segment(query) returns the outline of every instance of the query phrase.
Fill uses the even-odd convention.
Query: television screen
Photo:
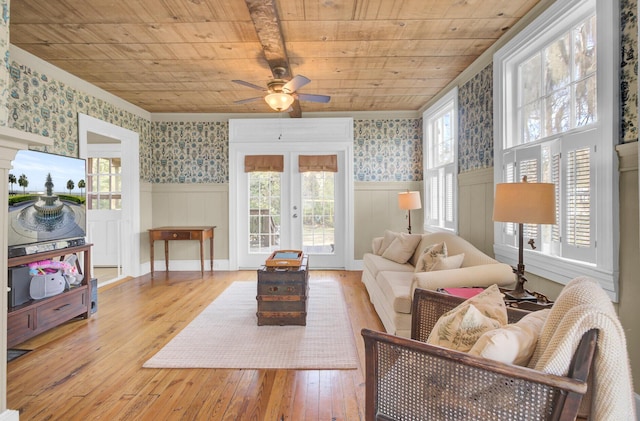
[[[10,251],[17,247],[27,250],[16,255],[29,254],[28,245],[80,238],[84,239],[86,227],[86,173],[85,160],[71,157],[29,150],[20,150],[12,163],[12,168],[9,172],[9,214],[8,243]]]

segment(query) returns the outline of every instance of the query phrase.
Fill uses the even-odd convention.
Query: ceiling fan
[[[267,83],[267,89],[255,84],[241,80],[231,80],[235,83],[268,93],[264,96],[256,97],[235,101],[233,103],[242,104],[264,99],[271,108],[280,112],[288,110],[296,99],[303,101],[326,103],[330,101],[330,96],[313,94],[297,93],[299,89],[311,81],[303,75],[297,75],[288,81],[284,80],[281,75],[285,74],[285,69],[281,67],[276,67],[273,72],[276,78]]]

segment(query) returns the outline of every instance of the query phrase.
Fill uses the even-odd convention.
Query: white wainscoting
[[[143,250],[143,261],[148,260],[142,265],[144,273],[149,273],[149,257],[148,236],[146,229],[153,227],[168,226],[202,226],[207,225],[216,226],[214,234],[214,268],[221,270],[228,269],[229,220],[228,209],[228,184],[179,184],[153,184],[151,198],[152,224],[143,227],[141,242],[146,244]],[[199,241],[182,241],[178,242],[170,242],[170,270],[200,270],[199,249]],[[155,270],[164,270],[164,244],[156,241],[155,250]],[[208,245],[205,245],[205,256],[208,256]],[[208,258],[205,262],[205,268],[209,265]]]
[[[492,220],[494,191],[493,168],[487,168],[465,172],[458,175],[458,234],[486,254],[494,257],[493,245],[494,239],[494,225]]]

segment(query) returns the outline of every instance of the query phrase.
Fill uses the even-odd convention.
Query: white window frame
[[[595,195],[593,208],[595,228],[595,258],[593,263],[587,263],[524,248],[524,261],[527,272],[564,284],[581,274],[596,279],[614,301],[619,299],[618,266],[619,216],[617,158],[614,146],[618,143],[619,105],[618,49],[619,41],[619,0],[604,1],[588,0],[568,0],[561,2],[556,2],[494,54],[494,184],[502,182],[505,159],[510,151],[538,146],[564,136],[571,137],[582,135],[594,140],[593,167],[596,172],[592,189]],[[595,10],[597,18],[597,87],[598,91],[597,102],[598,121],[594,124],[565,133],[508,149],[518,134],[518,118],[514,115],[517,102],[517,65],[587,16]],[[518,249],[503,234],[503,223],[494,223],[494,251],[497,259],[515,265],[517,261]]]
[[[458,156],[458,89],[456,86],[423,113],[423,147],[424,223],[424,231],[445,231],[457,233],[458,225],[458,196],[457,192]],[[431,129],[433,122],[439,118],[446,109],[453,109],[452,129],[453,145],[453,161],[448,164],[431,167],[430,153]],[[438,190],[437,194],[438,200],[437,206],[438,210],[436,215],[432,215],[432,189],[429,181],[435,176],[438,181]],[[452,199],[452,211],[451,220],[446,218],[446,196]],[[447,176],[452,177],[452,184],[447,189],[446,180]]]

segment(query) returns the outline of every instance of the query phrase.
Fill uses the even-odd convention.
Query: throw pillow
[[[382,257],[402,264],[408,261],[414,253],[416,248],[421,240],[422,235],[416,234],[399,233],[383,253]]]
[[[373,254],[377,255],[381,255],[380,249],[382,245],[383,237],[377,237],[372,240],[372,250]]]
[[[525,316],[518,322],[501,328],[485,332],[474,345],[469,352],[471,355],[475,355],[505,363],[526,366],[534,352],[543,325],[550,310],[546,309],[539,311],[533,312]]]
[[[462,253],[457,255],[445,257],[441,256],[437,257],[436,260],[431,269],[433,271],[444,270],[457,269],[461,267],[464,259],[464,253]]]
[[[487,331],[499,328],[507,324],[507,316],[506,309],[502,295],[497,286],[494,284],[481,293],[467,300],[448,312],[442,315],[436,323],[428,338],[427,343],[465,352],[469,351],[480,337]]]
[[[431,271],[438,257],[447,257],[447,248],[445,242],[441,242],[428,246],[418,260],[415,268],[415,272],[420,272]]]
[[[399,233],[394,232],[389,230],[385,230],[384,236],[381,244],[378,250],[378,255],[382,255],[393,241]]]

